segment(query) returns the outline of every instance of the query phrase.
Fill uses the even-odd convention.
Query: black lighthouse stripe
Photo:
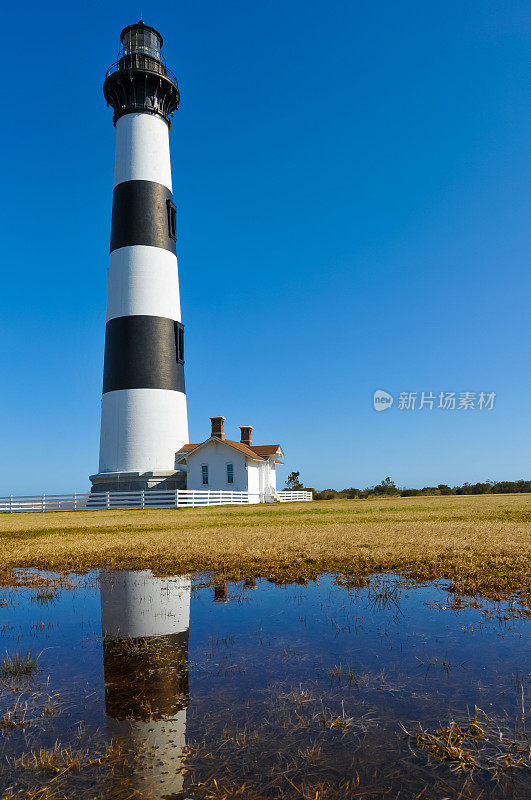
[[[108,320],[106,327],[103,387],[103,393],[123,389],[147,388],[171,390],[185,392],[183,359],[182,354],[182,325],[167,318],[155,316],[133,315]]]
[[[141,180],[131,180],[120,183],[114,188],[113,199],[110,251],[123,247],[135,245],[146,245],[166,249],[175,254],[176,248],[172,219],[172,194],[168,188],[157,182]]]
[[[178,633],[159,636],[147,636],[133,639],[142,647],[130,648],[131,639],[105,636],[103,640],[103,658],[105,689],[105,708],[106,714],[116,720],[139,719],[161,720],[175,715],[187,705],[186,697],[189,691],[189,684],[187,664],[189,633],[188,629]],[[152,675],[156,669],[156,678],[146,681],[146,675]],[[166,665],[169,669],[160,669]]]

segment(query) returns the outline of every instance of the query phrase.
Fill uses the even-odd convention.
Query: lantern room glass
[[[123,49],[123,54],[132,54],[137,53],[150,56],[157,59],[160,59],[161,40],[159,35],[154,31],[140,26],[134,27],[125,32],[122,39]]]

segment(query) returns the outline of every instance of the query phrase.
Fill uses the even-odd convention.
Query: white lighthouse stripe
[[[99,472],[133,472],[172,471],[175,467],[175,454],[188,440],[186,397],[184,393],[170,390],[143,389],[122,389],[105,393],[102,398],[102,409]]]
[[[131,180],[144,180],[160,183],[172,191],[171,169],[169,143],[168,126],[162,117],[146,113],[131,113],[118,118],[116,125],[116,142],[113,187],[123,182]]]
[[[181,797],[184,781],[183,767],[186,757],[186,717],[187,709],[183,708],[174,715],[168,714],[161,718],[116,720],[110,716],[106,716],[106,725],[108,741],[119,746],[122,742],[126,750],[130,748],[131,752],[142,753],[142,758],[137,759],[135,767],[128,776],[128,789],[134,793],[130,797]],[[114,770],[109,780],[110,788],[117,786],[117,795],[123,792],[123,785]]]
[[[177,259],[173,253],[165,249],[143,245],[136,245],[119,248],[111,252],[109,261],[108,280],[107,321],[120,316],[137,315],[158,316],[180,321],[181,315]]]
[[[154,577],[150,571],[131,572],[102,570],[100,575],[102,623],[102,630],[105,636],[124,638],[133,638],[169,635],[187,631],[189,627],[191,581],[188,577],[165,578]]]

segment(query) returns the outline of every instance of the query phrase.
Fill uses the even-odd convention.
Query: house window
[[[227,466],[227,483],[229,484],[233,484],[234,480],[234,468],[232,463],[228,463]]]
[[[204,485],[208,485],[208,464],[207,466],[206,464],[201,466],[202,476],[202,484]]]
[[[176,359],[177,363],[182,364],[184,363],[184,326],[179,322],[174,322],[174,331],[175,343]]]
[[[167,201],[167,205],[168,225],[169,235],[172,240],[176,241],[176,207],[174,203],[169,199]]]

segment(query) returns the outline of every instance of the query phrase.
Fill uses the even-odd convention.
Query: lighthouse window
[[[232,463],[228,463],[227,466],[227,483],[229,484],[233,484],[234,480],[234,468]]]
[[[206,464],[201,466],[202,474],[202,484],[204,485],[208,485],[208,464],[207,466]]]
[[[176,348],[176,359],[177,363],[184,364],[184,329],[182,324],[178,322],[174,322],[175,350]]]
[[[131,26],[125,33],[122,41],[125,53],[139,53],[148,55],[158,59],[160,58],[160,52],[161,40],[159,35],[155,32],[141,26]]]
[[[177,237],[176,234],[176,206],[172,201],[168,199],[167,202],[168,224],[169,234],[170,238],[175,241]]]

